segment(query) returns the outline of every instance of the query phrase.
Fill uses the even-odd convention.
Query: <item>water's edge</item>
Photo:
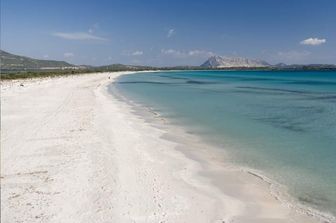
[[[108,92],[120,101],[121,101],[129,105],[132,110],[132,113],[152,126],[166,132],[164,139],[172,141],[181,144],[189,145],[189,148],[193,148],[192,142],[196,141],[199,143],[204,143],[207,149],[207,153],[215,153],[213,154],[223,153],[223,148],[217,148],[208,145],[200,138],[192,134],[189,134],[189,130],[183,126],[176,126],[171,120],[164,118],[157,112],[148,106],[136,102],[122,94],[114,85],[115,83],[111,83],[108,87]],[[258,179],[267,184],[269,192],[274,198],[295,211],[300,212],[324,222],[335,222],[336,218],[332,215],[318,210],[301,203],[288,194],[285,186],[265,176],[262,171],[243,166],[226,162],[222,165],[229,168],[233,168]],[[187,155],[189,158],[194,159],[193,156],[190,152],[197,153],[197,151],[187,151],[183,149],[175,148]],[[179,134],[183,133],[183,137],[175,136],[177,128]],[[121,76],[114,80],[117,82]],[[181,137],[186,141],[181,142]],[[226,161],[221,159],[220,162]],[[197,159],[201,157],[197,155]]]

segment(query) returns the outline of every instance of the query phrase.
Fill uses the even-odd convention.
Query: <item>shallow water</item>
[[[173,123],[184,126],[194,133],[207,141],[224,149],[230,154],[230,161],[236,164],[259,170],[268,177],[287,187],[289,193],[299,202],[322,211],[336,215],[336,72],[296,72],[244,71],[182,71],[178,72],[163,72],[132,74],[121,76],[116,83],[111,86],[133,101],[150,107]]]

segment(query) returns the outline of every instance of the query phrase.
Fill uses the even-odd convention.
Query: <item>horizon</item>
[[[22,55],[18,55],[14,54],[12,55],[23,57],[27,57],[31,59],[34,59],[48,61],[59,61],[69,63],[70,65],[79,66],[90,66],[95,67],[106,66],[115,65],[119,64],[129,66],[139,66],[148,67],[159,68],[163,68],[168,67],[166,68],[173,67],[201,67],[203,63],[207,62],[210,58],[215,57],[219,57],[224,58],[228,56],[214,55],[208,57],[202,64],[196,65],[182,65],[160,66],[151,65],[141,64],[129,64],[115,63],[98,65],[82,64],[74,64],[68,61],[64,60],[55,60],[51,58],[45,59],[46,58],[41,59],[33,58],[28,56]],[[273,64],[269,63],[266,61],[262,60],[262,61],[267,63],[270,65],[268,66],[286,65],[290,66],[291,65],[313,66],[316,65],[329,65],[336,66],[336,64],[331,64],[333,63],[327,64],[293,64],[277,63]],[[252,59],[253,61],[253,58],[247,58],[234,56],[232,57],[227,57],[229,58]],[[11,52],[3,51],[5,50],[0,49],[0,51],[12,54]]]
[[[79,65],[83,64],[96,66],[120,63],[132,65],[165,66],[197,66],[201,64],[211,56],[215,55],[263,60],[271,64],[283,63],[290,64],[335,64],[336,58],[335,43],[336,31],[334,27],[336,19],[333,13],[336,9],[336,2],[328,0],[316,1],[291,0],[273,1],[271,6],[267,0],[250,1],[244,0],[234,1],[187,1],[181,2],[175,1],[154,1],[148,0],[140,2],[122,1],[118,0],[93,2],[70,1],[46,2],[40,0],[32,2],[15,0],[3,0],[1,4],[1,49],[10,53],[39,59],[54,60],[60,60]]]

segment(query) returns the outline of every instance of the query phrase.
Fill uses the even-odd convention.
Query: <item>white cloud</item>
[[[140,50],[130,51],[132,50],[124,50],[122,53],[122,55],[127,56],[140,56],[144,54],[144,52]]]
[[[132,56],[139,56],[143,55],[143,51],[134,51],[132,54]]]
[[[42,56],[44,57],[43,58],[47,59],[48,57],[49,59],[49,55],[47,54]]]
[[[65,39],[72,40],[99,40],[103,41],[108,39],[101,37],[94,35],[90,33],[80,32],[68,33],[60,32],[56,32],[51,35]]]
[[[167,34],[167,38],[171,38],[174,34],[175,36],[176,31],[175,33],[175,29],[169,29]]]
[[[188,52],[188,55],[191,56],[203,56],[201,57],[205,56],[208,57],[216,55],[214,53],[210,51],[196,50],[192,50]]]
[[[282,52],[278,52],[277,54],[280,59],[288,61],[292,61],[293,62],[302,60],[308,56],[312,54],[311,53],[307,51],[296,51],[292,50],[290,51]]]
[[[66,52],[65,54],[64,52],[64,57],[66,58],[70,58],[74,57],[74,54],[70,52]]]
[[[305,45],[309,45],[316,46],[321,44],[326,43],[326,39],[311,38],[307,38],[309,39],[306,39],[300,42],[300,44]]]
[[[182,51],[171,49],[161,49],[161,53],[165,55],[170,55],[179,57],[184,56],[185,56],[185,52],[184,54]]]
[[[184,51],[172,49],[161,49],[161,53],[165,55],[169,55],[170,56],[182,58],[189,57],[207,57],[215,55],[213,52],[201,50],[196,50]]]

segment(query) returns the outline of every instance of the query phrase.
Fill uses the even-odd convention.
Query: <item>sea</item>
[[[310,210],[315,210],[328,216],[336,216],[336,71],[161,71],[130,74],[121,76],[109,87],[139,105],[150,108],[161,116],[175,124],[182,126],[197,136],[221,149],[225,150],[229,155],[225,162],[259,171],[265,176],[285,188],[287,193],[297,204]]]

